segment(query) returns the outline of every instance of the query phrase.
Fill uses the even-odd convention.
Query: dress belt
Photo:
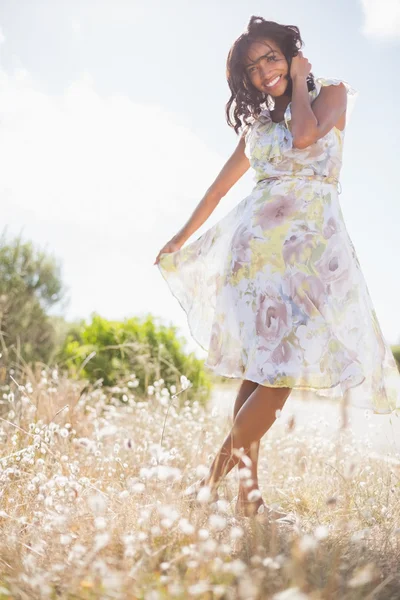
[[[311,175],[310,176],[306,175],[296,174],[290,175],[286,174],[286,175],[271,176],[264,179],[258,180],[257,184],[269,181],[283,180],[288,179],[288,180],[300,178],[301,179],[322,181],[320,182],[327,183],[336,184],[338,187],[338,193],[341,194],[342,190],[340,181],[337,178],[329,176]]]

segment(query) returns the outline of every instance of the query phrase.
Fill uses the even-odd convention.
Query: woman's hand
[[[307,77],[310,73],[312,66],[308,59],[304,57],[302,52],[300,50],[297,55],[292,58],[290,70],[290,75],[292,79],[299,77]]]
[[[183,244],[178,241],[174,238],[173,238],[165,244],[165,245],[159,252],[154,263],[156,265],[159,261],[161,254],[174,252],[180,249]]]

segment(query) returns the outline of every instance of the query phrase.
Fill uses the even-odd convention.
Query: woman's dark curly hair
[[[298,26],[282,25],[272,21],[267,21],[261,17],[252,16],[246,30],[234,43],[229,52],[226,65],[226,74],[229,87],[232,95],[226,105],[226,117],[228,125],[238,133],[244,122],[246,126],[250,125],[248,118],[257,118],[261,111],[263,103],[270,109],[269,95],[261,92],[254,87],[245,69],[245,59],[252,43],[264,39],[271,39],[279,46],[287,61],[290,69],[292,58],[297,55],[303,44]],[[314,77],[311,72],[307,78],[308,91],[315,89]],[[289,80],[286,92],[291,98],[292,90],[292,81],[289,74]],[[233,119],[231,117],[231,109],[233,105]]]

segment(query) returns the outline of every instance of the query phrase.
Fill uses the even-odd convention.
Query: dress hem
[[[265,384],[258,381],[254,381],[254,379],[249,379],[245,374],[237,375],[229,375],[220,373],[206,363],[205,362],[205,367],[220,376],[232,379],[245,379],[266,387],[277,388],[289,388],[293,390],[306,390],[318,392],[318,390],[326,390],[334,388],[341,384],[341,381],[331,386],[311,386],[295,385],[289,386],[281,384],[275,384],[271,383]],[[385,415],[389,414],[390,415],[394,413],[400,416],[400,406],[392,409],[386,409],[378,410],[369,404],[357,404],[350,401],[350,405],[358,409],[371,410],[374,414]],[[332,400],[343,401],[344,394],[350,389],[355,388],[362,384],[366,378],[365,376],[361,381],[353,385],[348,386],[348,388],[343,392],[345,393],[329,399]]]
[[[329,390],[341,384],[339,382],[331,386],[308,386],[294,385],[290,386],[279,384],[265,384],[246,377],[245,373],[236,375],[220,373],[216,369],[205,362],[204,366],[209,370],[217,375],[231,379],[247,379],[265,387],[280,388],[290,387],[294,390],[308,390],[318,392],[318,390]],[[206,353],[210,350],[204,346],[199,341],[196,335],[194,335],[192,328],[190,324],[189,315],[172,285],[170,279],[168,279],[159,262],[158,261],[157,266],[173,296],[178,302],[185,314],[187,323],[190,333],[193,338]],[[371,410],[375,414],[384,415],[399,414],[400,408],[398,407],[386,410],[378,411],[372,405],[364,405],[354,404],[350,403],[354,406],[360,409]],[[348,389],[354,388],[366,381],[364,376],[363,380],[355,385],[349,387]],[[343,399],[343,394],[335,397],[339,400]]]
[[[171,280],[169,280],[161,267],[160,263],[158,261],[157,266],[163,278],[167,284],[169,289],[173,296],[178,302],[185,314],[187,323],[190,333],[193,338],[205,352],[208,352],[208,348],[207,348],[200,343],[197,337],[193,333],[190,323],[189,319],[189,315],[182,303],[179,297],[175,292],[172,285]]]

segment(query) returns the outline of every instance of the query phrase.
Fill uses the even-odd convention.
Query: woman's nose
[[[260,74],[261,78],[263,81],[267,79],[268,79],[269,75],[268,76],[269,68],[268,66],[260,65]]]

